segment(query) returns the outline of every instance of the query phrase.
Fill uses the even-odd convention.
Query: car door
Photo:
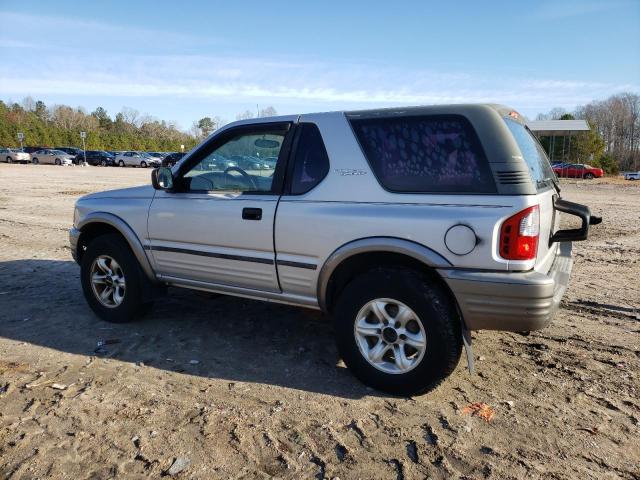
[[[157,191],[150,208],[148,222],[149,245],[156,270],[163,278],[173,283],[198,282],[202,284],[219,285],[271,292],[280,291],[276,270],[273,226],[284,177],[284,170],[291,140],[291,121],[272,123],[262,122],[225,129],[205,143],[174,171],[174,191]],[[262,157],[275,156],[278,160],[275,170],[244,170],[229,159],[234,155],[246,155]]]
[[[53,153],[49,150],[44,150],[42,155],[38,157],[40,159],[40,163],[49,164],[53,164]]]

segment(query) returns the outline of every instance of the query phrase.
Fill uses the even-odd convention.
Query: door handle
[[[242,218],[246,220],[261,220],[262,218],[262,209],[260,208],[243,208],[242,213]]]

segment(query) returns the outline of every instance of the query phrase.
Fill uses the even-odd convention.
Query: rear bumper
[[[438,270],[455,295],[467,328],[471,330],[480,330],[527,331],[541,329],[548,325],[558,308],[568,284],[573,264],[571,242],[562,242],[559,246],[557,255],[548,273],[534,271],[522,273],[484,272],[465,270]]]

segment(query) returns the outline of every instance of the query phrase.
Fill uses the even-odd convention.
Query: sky
[[[281,114],[442,103],[488,102],[507,104],[531,118],[554,107],[572,108],[623,91],[640,92],[640,0],[401,1],[224,1],[64,1],[0,0],[0,99],[18,101],[28,95],[47,104],[82,106],[89,112],[102,105],[112,117],[125,106],[157,118],[174,122],[187,131],[194,121],[205,116],[219,116],[230,122],[239,112],[272,106]]]

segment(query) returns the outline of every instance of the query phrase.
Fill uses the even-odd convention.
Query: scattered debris
[[[171,466],[166,472],[167,475],[174,476],[183,471],[190,466],[191,462],[190,458],[183,457],[179,457],[174,460]]]
[[[139,436],[135,435],[137,436],[132,437],[131,441],[133,442],[134,446],[138,449],[140,449],[140,440]]]
[[[462,415],[469,414],[480,417],[487,422],[491,421],[495,414],[495,411],[487,404],[483,402],[477,402],[468,405],[462,409]]]
[[[66,384],[53,383],[51,386],[51,388],[58,390],[65,390],[68,388]]]

